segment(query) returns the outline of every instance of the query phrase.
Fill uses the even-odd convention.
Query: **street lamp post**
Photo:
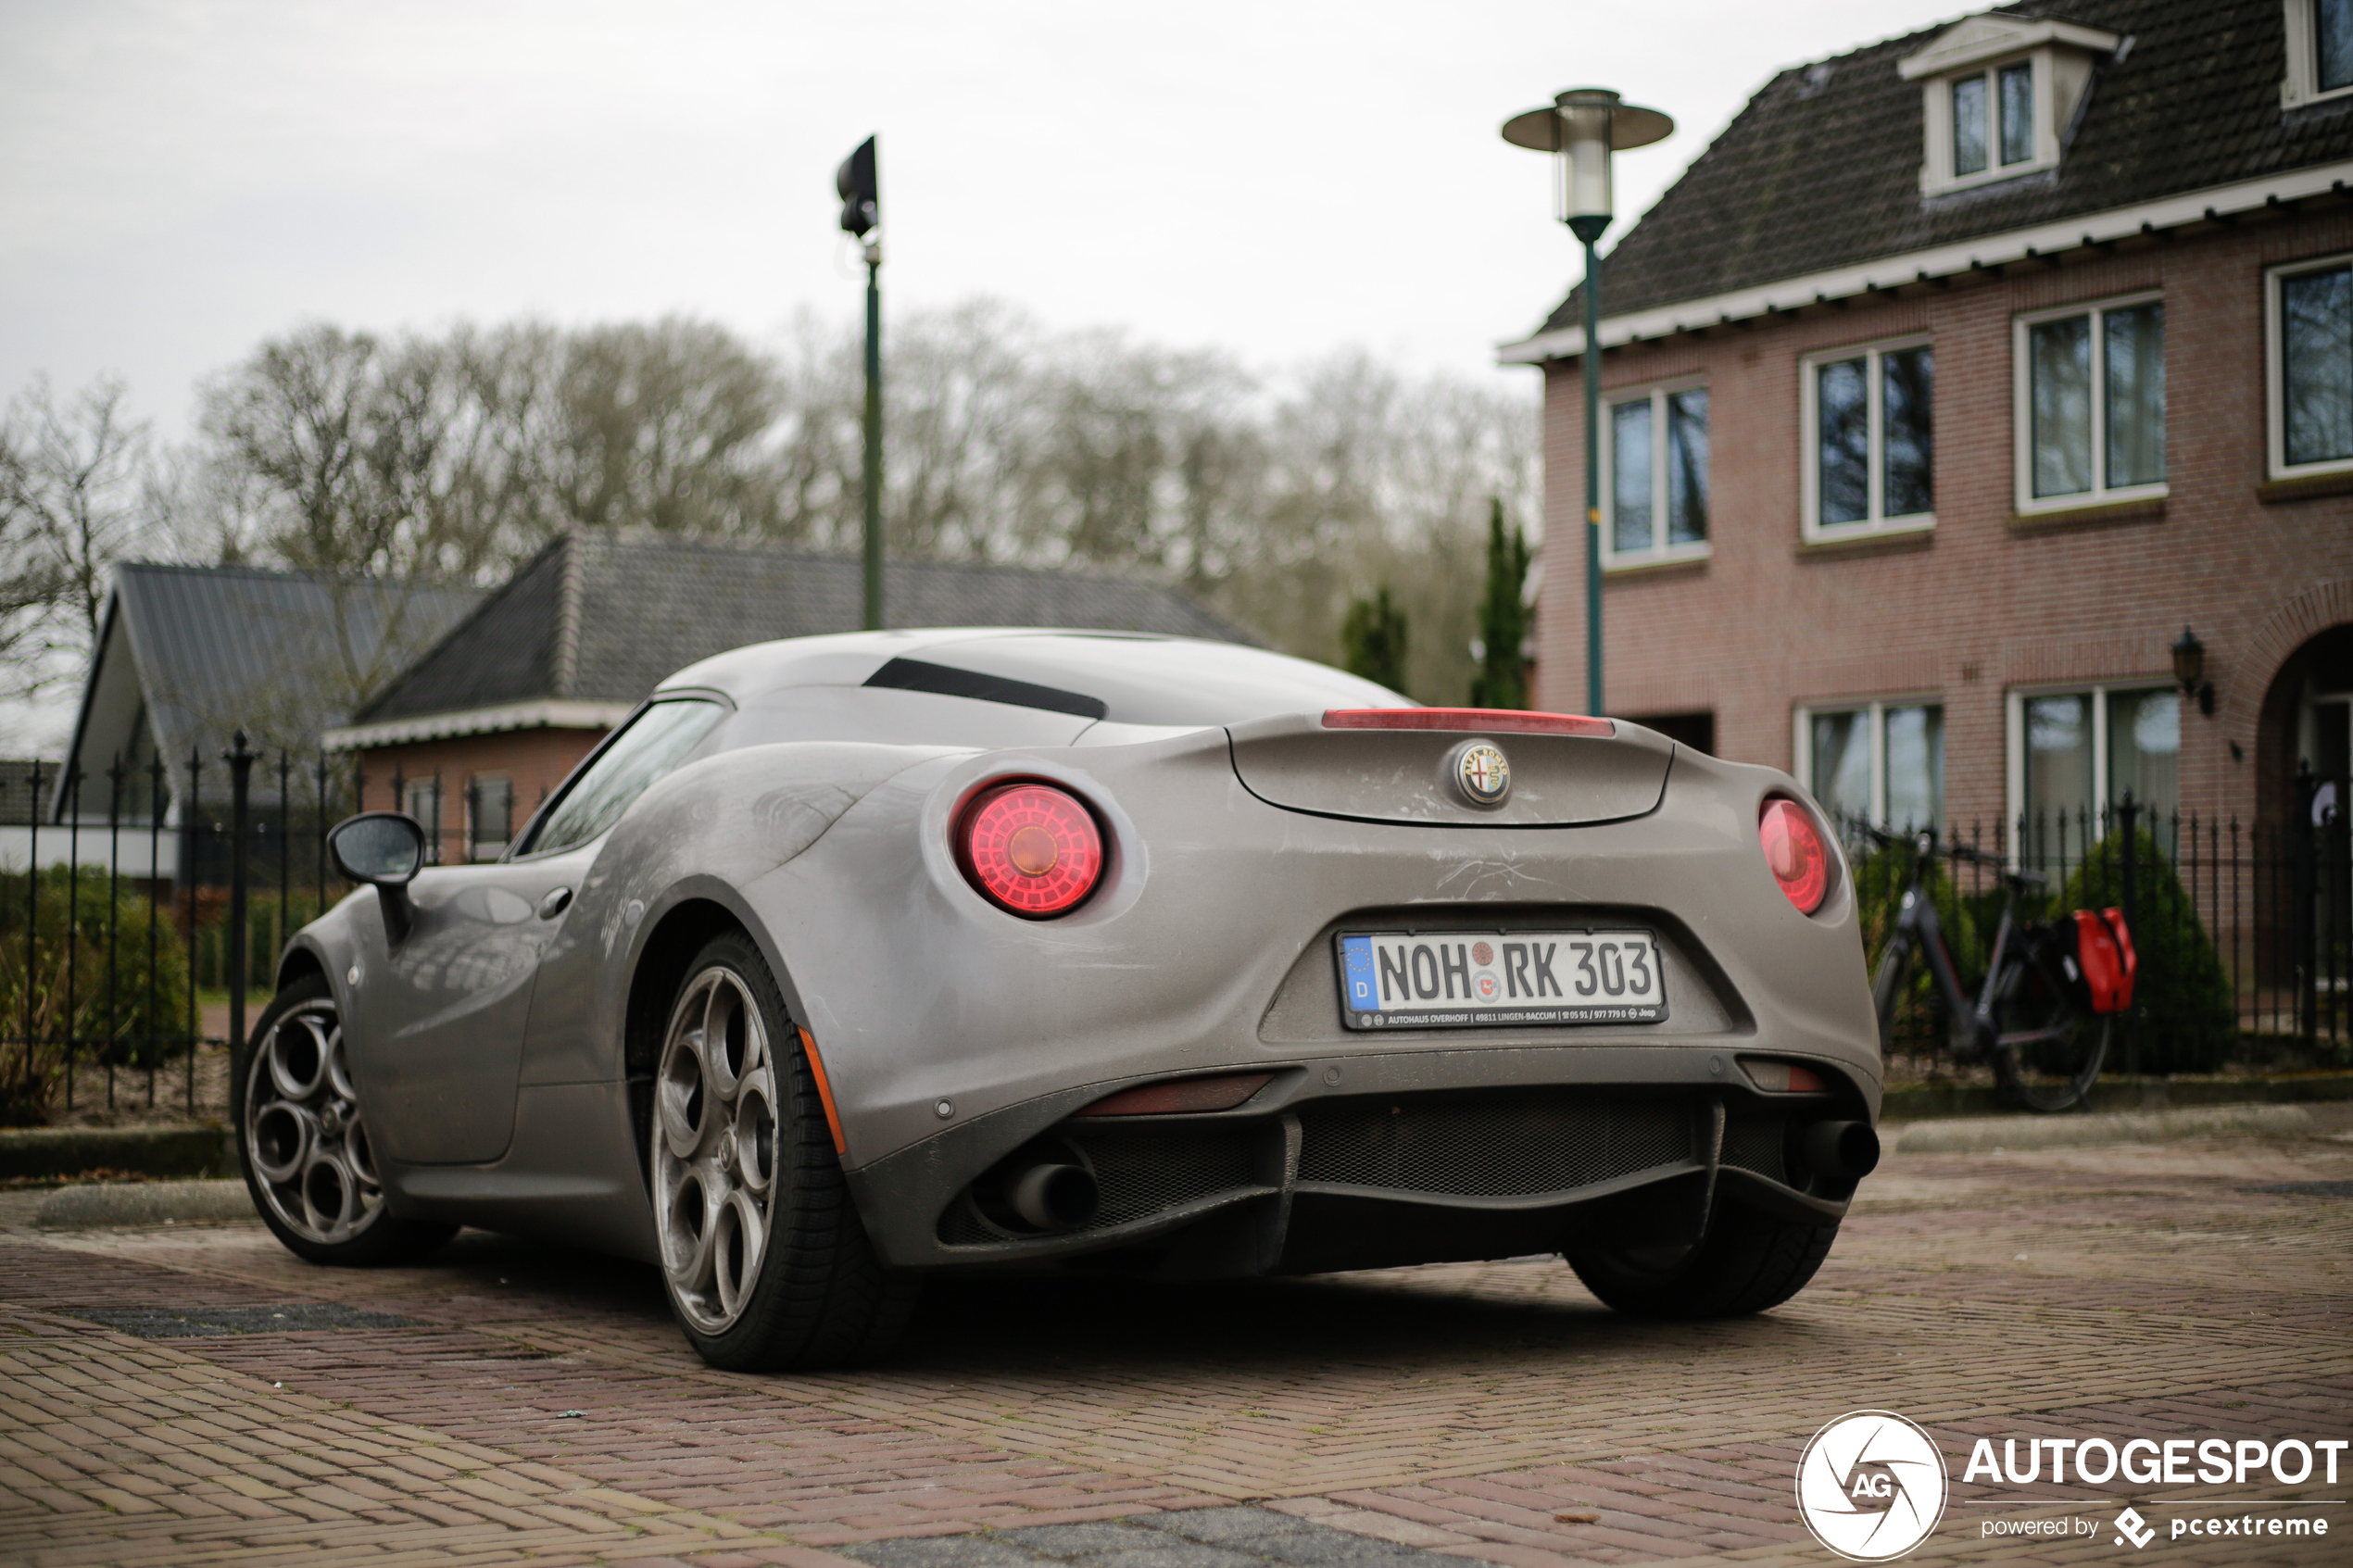
[[[1672,132],[1673,121],[1662,112],[1623,104],[1616,91],[1583,87],[1558,94],[1552,107],[1524,112],[1506,122],[1501,134],[1510,144],[1556,155],[1556,215],[1580,241],[1584,250],[1582,368],[1585,408],[1587,711],[1604,714],[1600,479],[1600,385],[1598,241],[1613,219],[1612,153],[1657,142]]]

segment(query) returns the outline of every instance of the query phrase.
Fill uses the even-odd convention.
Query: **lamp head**
[[[1556,155],[1556,216],[1588,244],[1595,241],[1614,218],[1613,153],[1650,144],[1672,133],[1673,120],[1659,111],[1624,104],[1617,91],[1599,88],[1577,88],[1560,93],[1552,107],[1525,112],[1507,121],[1501,134],[1513,144]]]
[[[2173,674],[2186,696],[2195,692],[2203,678],[2205,646],[2186,624],[2182,636],[2171,645],[2170,649]]]

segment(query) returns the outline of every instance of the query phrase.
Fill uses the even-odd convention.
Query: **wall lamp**
[[[2204,680],[2205,646],[2186,624],[2181,637],[2170,646],[2173,673],[2185,699],[2194,698],[2201,714],[2211,718],[2215,710],[2215,690],[2212,684]]]

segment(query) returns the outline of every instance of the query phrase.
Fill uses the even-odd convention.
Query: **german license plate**
[[[1353,1030],[1656,1022],[1667,1018],[1661,956],[1654,933],[1642,929],[1493,934],[1382,932],[1342,934],[1337,937],[1342,1021]]]

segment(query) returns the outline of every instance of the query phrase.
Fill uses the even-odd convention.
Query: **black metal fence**
[[[37,1123],[94,1104],[210,1109],[220,1089],[199,1085],[199,1062],[244,1033],[247,993],[271,989],[276,959],[287,936],[346,891],[327,856],[326,831],[351,809],[364,781],[326,758],[255,751],[241,731],[229,749],[210,759],[196,750],[176,768],[155,757],[140,767],[117,761],[97,777],[32,766],[17,788],[30,798],[6,802],[23,836],[24,859],[0,875],[0,1125]]]
[[[2300,1055],[2315,1066],[2353,1061],[2353,836],[2348,836],[2348,781],[2306,775],[2297,780],[2293,809],[2284,822],[2264,825],[2194,809],[2145,810],[2130,801],[1993,822],[1948,822],[1937,834],[1938,871],[1976,941],[1989,941],[2006,896],[2004,868],[2035,873],[2045,885],[2019,893],[2016,912],[2021,918],[2045,918],[2076,908],[2120,908],[2130,921],[2142,959],[2127,1051],[2152,1035],[2201,1036],[2199,1049],[2217,1061]],[[1854,822],[1841,824],[1864,897],[1868,956],[1875,964],[1914,846],[1882,849]]]

